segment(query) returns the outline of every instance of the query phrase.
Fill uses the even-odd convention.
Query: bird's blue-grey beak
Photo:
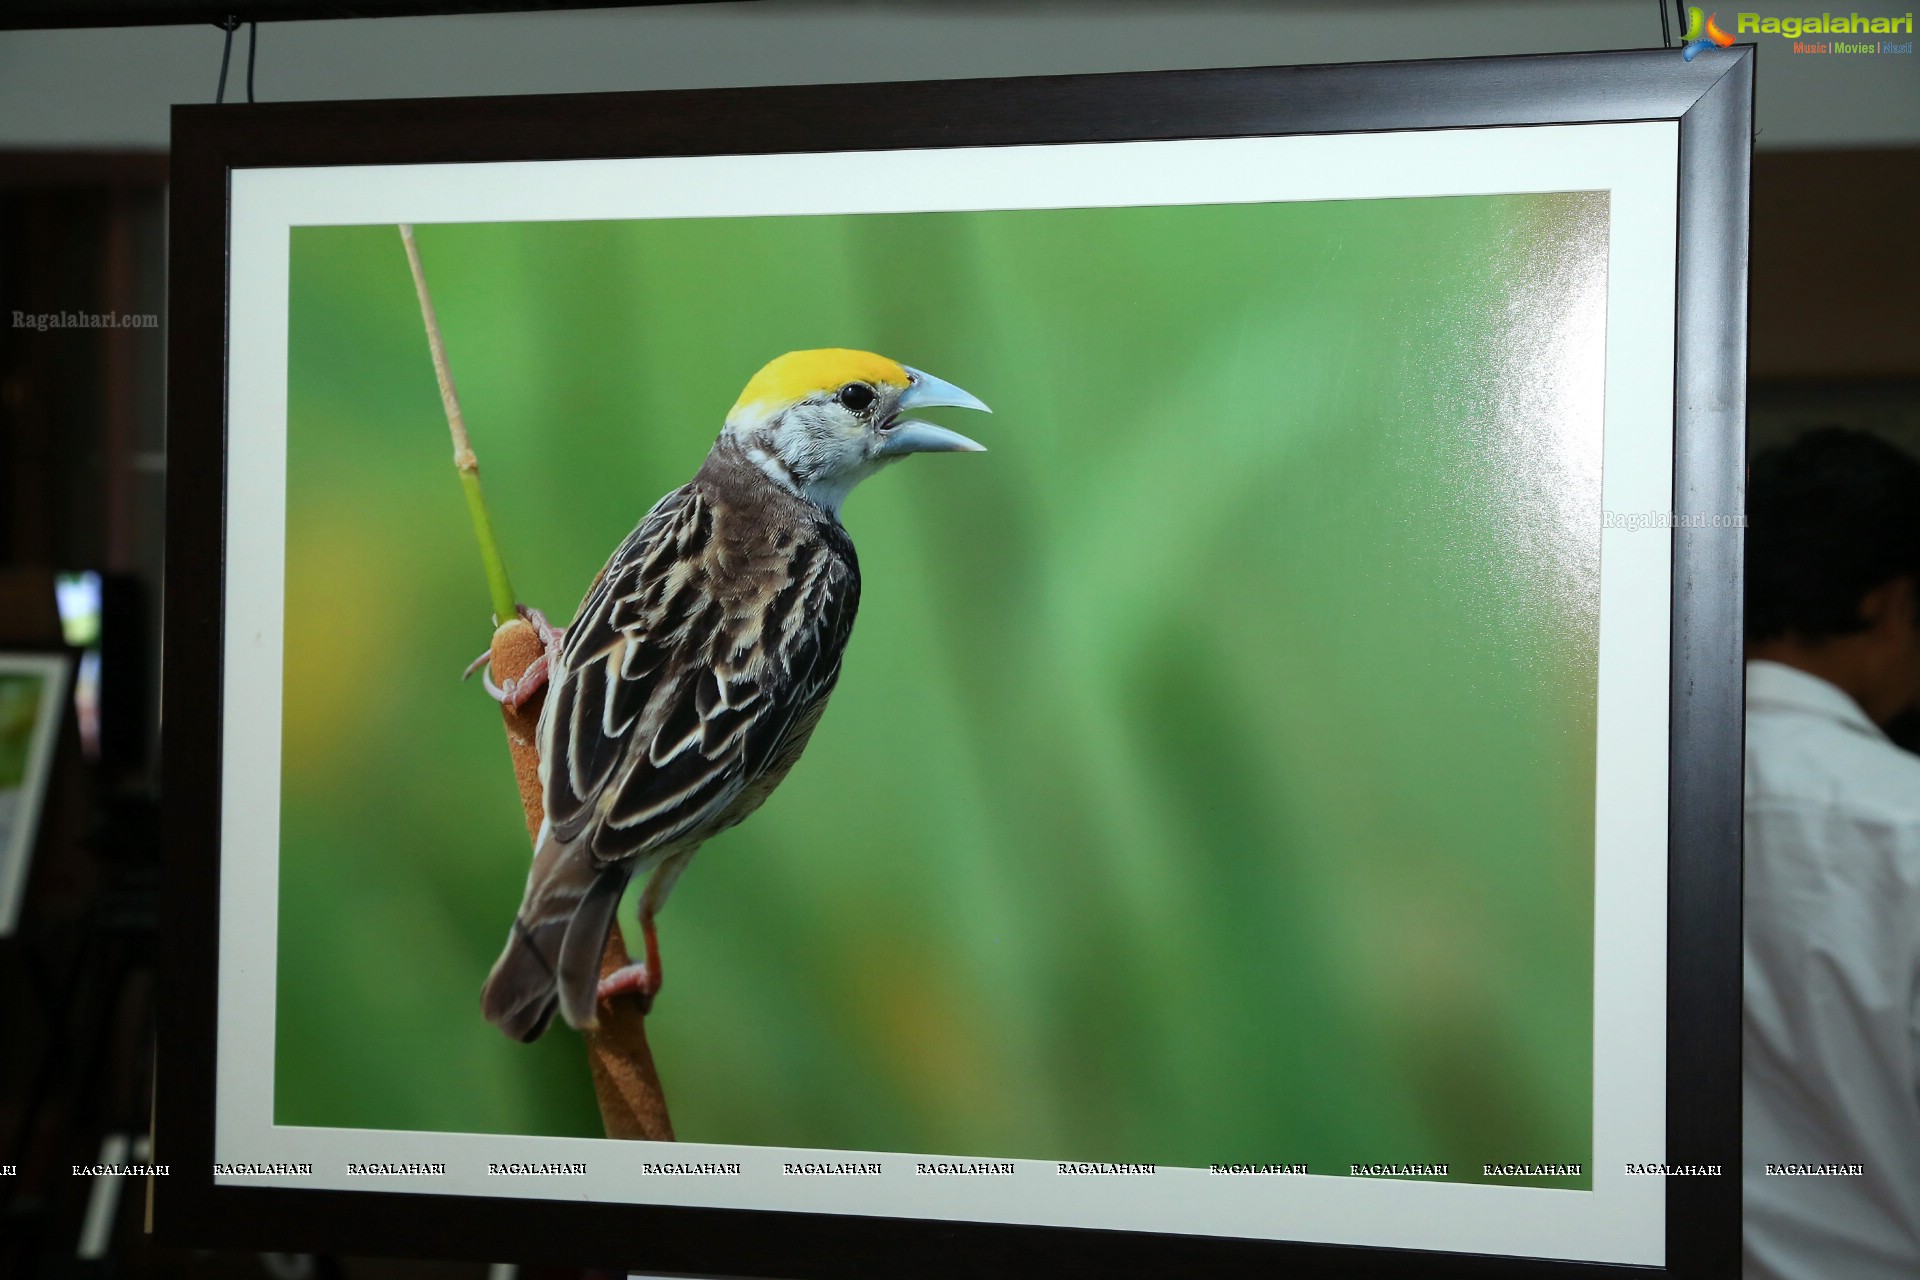
[[[877,457],[899,457],[910,453],[952,451],[972,452],[985,451],[985,446],[956,432],[922,421],[897,421],[886,433],[875,453]],[[991,413],[990,408],[975,396],[939,378],[908,367],[911,383],[897,403],[898,413],[938,407],[964,408]]]

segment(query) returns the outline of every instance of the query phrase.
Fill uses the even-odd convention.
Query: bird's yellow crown
[[[793,404],[819,392],[833,390],[852,382],[866,382],[906,387],[910,376],[900,363],[873,353],[850,349],[830,348],[791,352],[775,358],[758,371],[744,389],[728,416],[758,407]]]

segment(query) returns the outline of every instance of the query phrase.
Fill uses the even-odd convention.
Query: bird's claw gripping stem
[[[525,605],[518,605],[516,611],[519,617],[534,629],[542,643],[543,652],[519,677],[509,679],[499,686],[493,682],[490,672],[491,649],[478,657],[466,668],[462,678],[467,679],[477,672],[482,675],[483,685],[489,695],[503,704],[519,710],[545,687],[552,660],[564,639],[565,629],[552,626],[542,611]]]
[[[645,943],[645,961],[632,962],[601,978],[597,990],[597,998],[603,1002],[622,996],[630,996],[638,1001],[643,1015],[649,1013],[660,988],[662,975],[654,922],[652,915],[643,915],[641,919]]]

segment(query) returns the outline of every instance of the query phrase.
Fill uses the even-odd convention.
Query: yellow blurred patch
[[[887,1066],[890,1076],[916,1099],[927,1117],[967,1116],[974,1124],[990,1125],[1011,1123],[1008,1100],[1017,1094],[992,1048],[997,1043],[985,1012],[951,973],[954,958],[929,946],[927,940],[899,934],[872,934],[863,938],[846,976],[856,1007],[866,1012],[870,1048]]]
[[[849,349],[830,348],[791,352],[770,361],[751,379],[728,415],[757,407],[782,406],[798,402],[818,392],[835,389],[854,381],[905,387],[910,379],[904,367],[891,359],[868,352]]]
[[[393,617],[392,550],[370,535],[374,524],[352,508],[305,511],[297,522],[290,520],[287,561],[283,696],[283,776],[290,779],[338,771],[358,748],[354,740],[380,718],[367,704],[380,694],[385,635],[403,620]]]

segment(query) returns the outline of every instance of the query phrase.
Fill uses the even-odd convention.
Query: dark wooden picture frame
[[[169,1168],[152,1186],[155,1230],[168,1243],[599,1264],[663,1273],[777,1277],[1290,1273],[1332,1276],[1598,1276],[1650,1270],[1590,1263],[1179,1235],[876,1217],[219,1185],[213,1180],[220,873],[224,555],[229,200],[231,175],[248,168],[767,154],[1670,121],[1678,124],[1668,879],[1666,1162],[1720,1167],[1721,1176],[1667,1178],[1665,1275],[1687,1280],[1738,1273],[1740,1198],[1741,543],[1738,528],[1689,526],[1686,516],[1742,512],[1752,48],[1737,46],[1683,62],[1677,49],[1432,62],[926,83],[601,95],[176,108],[174,120],[169,401],[169,489],[164,752],[165,928],[154,1159]]]

